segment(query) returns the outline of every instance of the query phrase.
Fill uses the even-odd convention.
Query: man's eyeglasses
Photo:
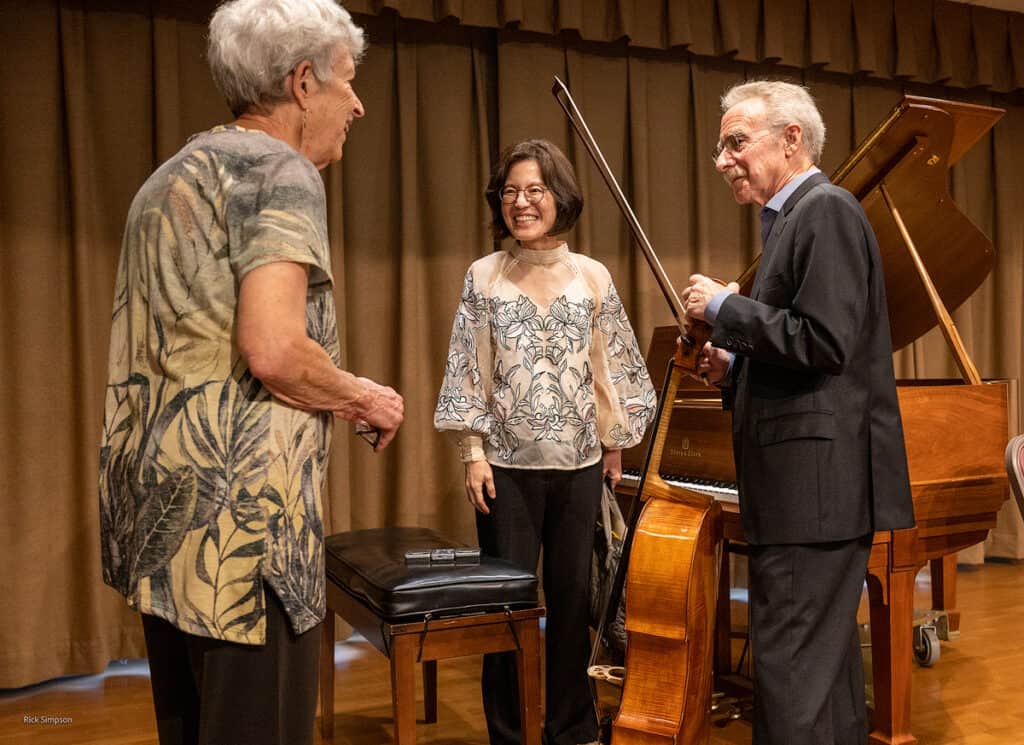
[[[539,185],[532,185],[521,189],[510,186],[504,187],[500,192],[500,199],[505,204],[514,204],[518,199],[519,194],[523,193],[528,203],[532,204],[536,204],[541,201],[548,190],[546,187]]]
[[[770,134],[773,130],[759,130],[765,133],[758,137],[751,137],[750,135],[740,132],[729,134],[718,142],[713,149],[712,154],[713,161],[717,162],[723,152],[727,152],[734,157],[742,152],[747,148],[759,141]]]

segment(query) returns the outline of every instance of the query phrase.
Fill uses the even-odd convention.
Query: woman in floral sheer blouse
[[[597,729],[586,674],[589,651],[588,588],[594,526],[605,476],[616,482],[621,476],[621,449],[638,444],[655,411],[655,394],[631,325],[607,269],[594,259],[572,252],[559,236],[572,228],[582,210],[582,198],[570,163],[557,147],[544,140],[526,140],[506,149],[495,166],[485,195],[492,211],[494,236],[515,239],[512,249],[496,251],[470,265],[456,312],[444,377],[434,417],[435,428],[454,434],[466,469],[466,495],[477,511],[478,538],[484,554],[506,558],[533,572],[544,546],[543,582],[547,607],[546,646],[546,740],[549,745],[576,745],[597,740]],[[520,743],[518,695],[514,653],[486,655],[481,679],[491,745]]]

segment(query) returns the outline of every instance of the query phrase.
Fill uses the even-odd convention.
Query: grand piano
[[[951,612],[950,627],[955,630],[955,552],[984,540],[1009,492],[1002,458],[1008,435],[1009,383],[981,381],[948,314],[970,296],[990,272],[995,257],[991,242],[955,205],[947,190],[947,170],[1002,116],[1000,109],[907,96],[832,176],[832,180],[858,196],[877,234],[884,267],[894,350],[906,346],[938,324],[942,329],[964,380],[904,380],[897,383],[916,518],[914,529],[876,532],[868,570],[874,706],[871,745],[909,745],[916,742],[910,722],[914,583],[918,571],[930,561],[933,572],[933,607]],[[721,502],[726,544],[742,544],[731,439],[731,421],[716,390],[693,382],[680,387],[673,405],[667,438],[658,460],[647,465],[671,485],[704,493]],[[655,329],[646,361],[655,383],[660,387],[679,332],[673,325]],[[720,585],[715,669],[730,669],[727,560]],[[619,486],[619,498],[630,498],[636,489],[647,448],[645,442],[623,455],[624,477]],[[756,264],[739,279],[749,289]]]

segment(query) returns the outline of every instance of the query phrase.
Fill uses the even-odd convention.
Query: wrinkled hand
[[[711,383],[717,385],[721,384],[727,374],[731,358],[729,352],[713,346],[709,341],[702,348],[700,358],[698,362],[698,373]]]
[[[356,379],[366,387],[367,392],[360,397],[361,411],[359,416],[360,420],[379,432],[380,436],[374,448],[378,452],[386,448],[393,439],[404,419],[404,399],[393,388],[380,385],[370,379],[361,377]]]
[[[714,296],[723,290],[728,290],[732,292],[739,292],[739,285],[735,282],[725,284],[701,274],[690,275],[688,287],[681,292],[681,298],[687,318],[695,320],[705,321],[705,310],[708,304]]]
[[[603,459],[603,476],[610,481],[613,490],[622,478],[621,449],[604,450]]]
[[[485,459],[465,462],[465,471],[466,479],[465,484],[467,497],[476,510],[484,514],[491,513],[484,498],[485,492],[491,499],[495,499],[495,489],[493,479],[493,473],[490,465]]]

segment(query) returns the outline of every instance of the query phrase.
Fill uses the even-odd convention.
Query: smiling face
[[[342,44],[336,55],[330,79],[326,81],[318,81],[311,74],[308,79],[310,94],[306,100],[307,111],[301,150],[319,169],[341,159],[343,146],[347,137],[347,132],[354,119],[364,116],[364,108],[352,85],[355,75],[355,66],[351,55]]]
[[[503,188],[514,188],[520,190],[512,204],[502,203],[501,208],[505,223],[513,238],[525,248],[542,250],[556,247],[562,242],[549,234],[555,225],[557,210],[554,195],[550,190],[545,191],[544,195],[536,204],[532,204],[527,200],[525,190],[531,186],[546,186],[540,167],[536,160],[529,159],[516,162],[509,170]]]
[[[724,114],[721,121],[719,142],[725,144],[716,160],[716,168],[723,176],[732,189],[735,200],[741,204],[753,202],[762,207],[797,171],[787,157],[788,152],[786,139],[794,125],[788,125],[785,134],[772,130],[767,120],[763,101],[758,98],[749,98],[735,105]]]

